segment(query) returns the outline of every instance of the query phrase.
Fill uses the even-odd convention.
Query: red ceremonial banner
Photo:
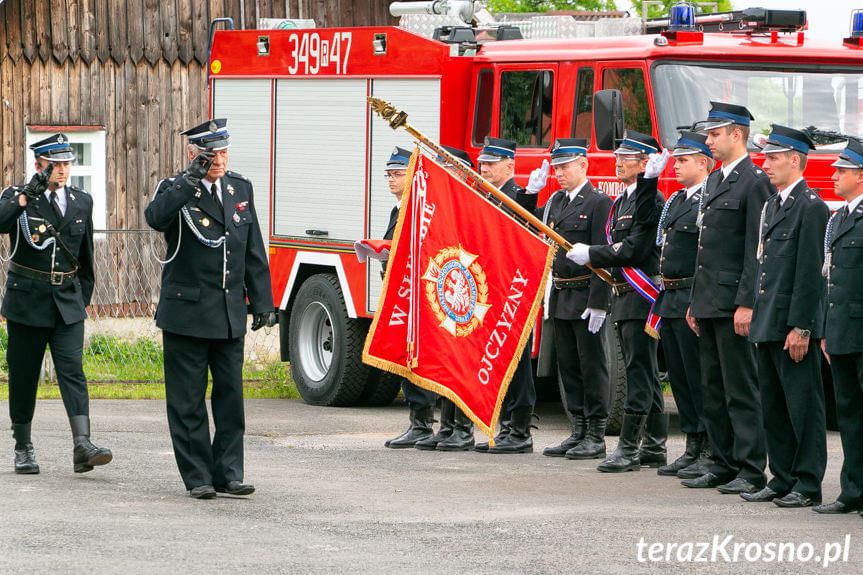
[[[432,159],[415,152],[409,169],[410,189],[403,199],[378,309],[365,344],[363,362],[403,376],[417,385],[440,394],[455,402],[487,435],[492,436],[504,395],[536,319],[554,249]]]

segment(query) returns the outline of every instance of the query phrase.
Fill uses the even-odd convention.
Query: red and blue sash
[[[640,295],[651,303],[651,307],[645,327],[645,332],[655,339],[659,339],[659,330],[661,322],[661,318],[653,313],[653,307],[661,289],[640,269],[632,267],[620,267],[619,269],[626,280]],[[626,193],[626,190],[616,198],[609,213],[605,228],[607,240],[609,245],[613,244],[611,232],[614,210],[617,204]]]

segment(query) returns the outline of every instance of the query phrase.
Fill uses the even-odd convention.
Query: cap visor
[[[760,151],[765,154],[774,153],[793,151],[791,147],[779,145],[772,143],[768,142]]]
[[[832,167],[836,167],[858,169],[863,169],[863,166],[857,164],[850,160],[840,157],[836,161],[831,164]]]
[[[227,148],[231,145],[228,138],[221,139],[208,142],[206,142],[203,146],[198,143],[194,144],[199,148],[208,151],[217,151],[222,150]]]
[[[584,156],[576,155],[571,156],[563,156],[555,158],[553,156],[550,162],[551,165],[554,166],[565,164],[576,160]]]
[[[56,162],[60,162],[73,161],[75,158],[74,154],[70,151],[64,151],[53,154],[49,156],[39,156],[47,161]]]
[[[678,147],[673,150],[670,155],[673,157],[703,153],[702,151],[687,147]]]
[[[719,119],[713,120],[707,119],[700,128],[702,130],[710,130],[726,126],[732,125],[734,121],[727,119]]]
[[[401,170],[405,170],[409,169],[407,164],[397,163],[387,163],[386,166],[386,171]]]
[[[501,156],[494,154],[482,154],[482,152],[478,158],[478,162],[497,162],[507,159]]]

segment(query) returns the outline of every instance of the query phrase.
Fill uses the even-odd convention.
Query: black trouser
[[[408,405],[412,411],[418,411],[435,405],[438,395],[433,392],[420,387],[410,382],[406,379],[402,379],[401,385],[403,394]]]
[[[50,349],[56,372],[59,387],[67,416],[89,415],[89,400],[86,379],[83,370],[82,362],[84,331],[84,320],[68,325],[59,320],[53,328],[34,327],[7,320],[8,336],[7,359],[9,367],[9,410],[12,423],[22,424],[31,422],[34,414],[39,374],[41,370],[46,344],[50,344]]]
[[[554,339],[565,410],[570,417],[580,415],[592,418],[607,418],[609,409],[609,378],[602,330],[594,335],[588,331],[588,321],[579,319],[571,320],[554,318]]]
[[[830,362],[836,399],[837,417],[844,457],[840,478],[841,492],[837,500],[854,507],[863,506],[863,432],[863,370],[863,353],[835,354],[830,356]]]
[[[624,359],[627,379],[627,395],[624,405],[625,413],[644,415],[651,413],[662,413],[664,409],[664,403],[658,373],[656,354],[658,342],[644,331],[646,320],[641,318],[634,320],[622,320],[615,323],[618,337]]]
[[[244,338],[222,339],[204,339],[180,335],[163,331],[165,383],[168,420],[175,456],[181,476],[187,489],[203,485],[223,485],[230,481],[243,481],[243,437],[245,428],[242,377]],[[209,421],[205,400],[208,367],[212,375],[211,405],[216,434],[210,442]]]
[[[700,383],[701,374],[697,336],[690,328],[684,318],[663,318],[660,329],[663,353],[673,395],[679,413],[681,429],[684,433],[699,433],[705,430],[702,418],[702,401]]]
[[[816,501],[821,501],[821,486],[827,462],[825,404],[821,374],[820,340],[810,340],[807,353],[801,362],[793,362],[788,351],[783,350],[784,342],[758,343],[756,350],[759,386],[763,412],[769,468],[773,476],[767,485],[779,494],[794,490]]]
[[[502,405],[504,411],[510,412],[520,407],[534,407],[536,402],[536,394],[533,376],[533,368],[531,358],[533,336],[531,335],[528,339],[520,359],[514,372]]]
[[[701,379],[704,421],[713,452],[713,462],[710,471],[719,476],[735,476],[743,478],[760,488],[765,484],[766,451],[760,397],[757,385],[753,343],[734,332],[733,318],[699,319],[699,346],[702,375]]]

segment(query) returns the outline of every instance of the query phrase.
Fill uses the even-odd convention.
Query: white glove
[[[669,157],[669,153],[667,149],[664,149],[660,154],[650,154],[644,173],[644,177],[650,179],[659,177],[663,172]]]
[[[579,265],[584,265],[589,264],[590,260],[589,251],[590,246],[582,243],[576,243],[566,255],[567,258]]]
[[[588,323],[588,331],[593,334],[598,333],[602,326],[606,317],[606,310],[587,308],[581,316],[581,319],[589,320]]]
[[[525,191],[530,194],[536,194],[545,187],[549,172],[549,163],[547,159],[544,159],[541,167],[532,171],[530,175],[528,184]]]

